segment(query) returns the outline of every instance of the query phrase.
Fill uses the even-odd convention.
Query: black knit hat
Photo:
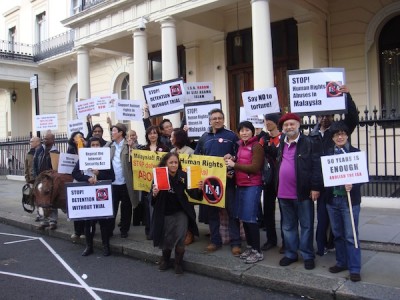
[[[279,120],[281,116],[281,114],[279,113],[274,113],[270,114],[266,114],[264,117],[266,121],[269,120],[273,122],[277,125],[278,125]]]

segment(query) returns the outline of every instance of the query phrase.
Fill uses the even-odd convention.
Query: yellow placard
[[[184,171],[188,166],[197,166],[201,168],[201,179],[206,183],[203,192],[206,196],[200,201],[189,198],[190,201],[194,203],[220,207],[225,207],[226,168],[223,158],[219,157],[198,155],[180,154],[179,158]],[[143,150],[132,150],[132,163],[133,173],[134,189],[148,192],[151,188],[151,184],[153,179],[153,168],[157,167],[160,161],[167,152],[158,152]]]

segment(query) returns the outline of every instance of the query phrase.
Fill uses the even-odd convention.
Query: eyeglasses
[[[213,121],[224,120],[224,118],[222,117],[214,117],[209,120]]]
[[[333,136],[334,138],[343,137],[347,137],[347,133],[343,132],[337,132],[339,133],[335,133]]]

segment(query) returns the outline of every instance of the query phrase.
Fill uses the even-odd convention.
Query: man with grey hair
[[[30,183],[31,187],[34,182],[35,178],[34,174],[33,165],[34,156],[37,149],[41,147],[41,139],[38,137],[32,137],[30,140],[30,149],[26,155],[25,158],[24,169],[25,179],[26,183]],[[39,208],[37,206],[36,212],[37,210],[37,215],[35,221],[39,223],[41,216],[39,212]]]

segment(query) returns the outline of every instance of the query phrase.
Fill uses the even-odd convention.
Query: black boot
[[[182,268],[183,257],[185,252],[185,248],[183,247],[176,246],[175,249],[175,264],[174,266],[176,275],[177,274],[183,274],[183,266]]]
[[[168,269],[170,266],[170,262],[171,252],[173,252],[169,249],[164,249],[166,250],[162,250],[162,256],[160,261],[159,268],[160,271],[164,271]]]
[[[109,239],[109,231],[107,230],[101,230],[102,241],[103,247],[103,256],[110,256],[111,254]]]
[[[86,241],[86,247],[82,254],[82,256],[87,256],[93,253],[93,235],[89,234],[87,235],[85,235]]]

